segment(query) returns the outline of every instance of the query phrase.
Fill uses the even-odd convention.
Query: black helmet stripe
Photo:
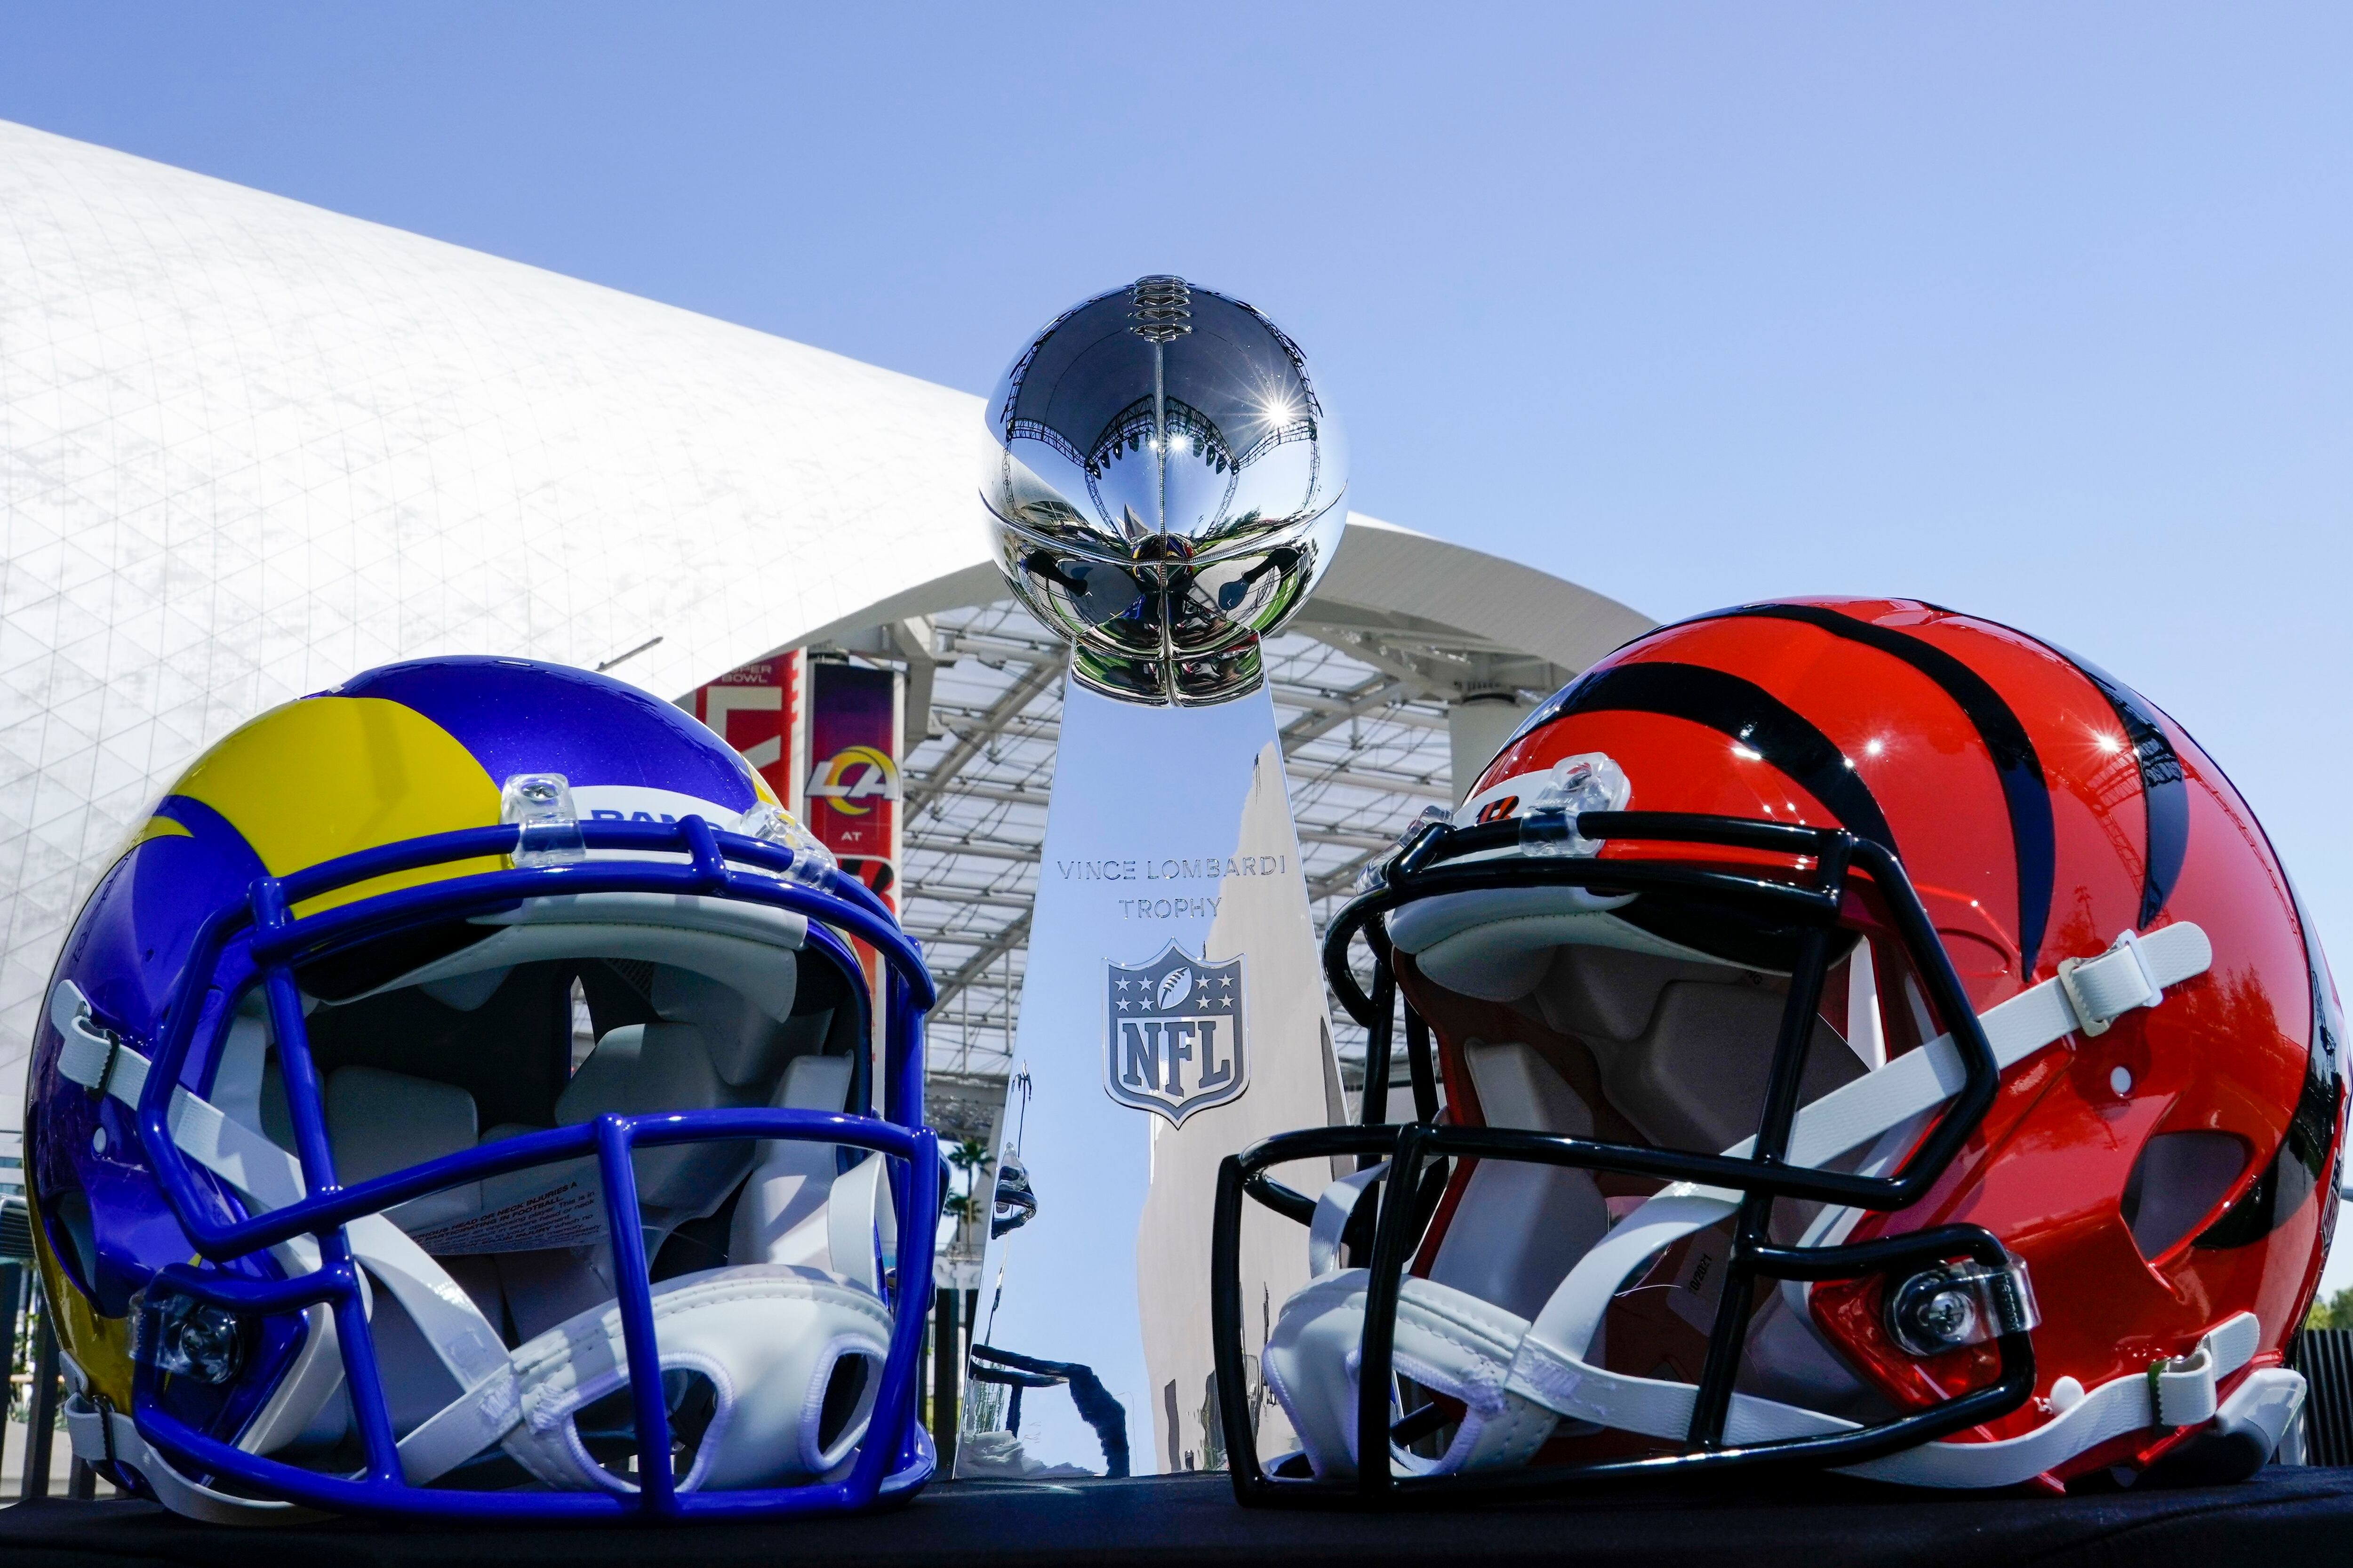
[[[2055,829],[2048,784],[2031,740],[2018,716],[1995,689],[1966,663],[1921,638],[1820,606],[1762,603],[1721,613],[1725,616],[1776,618],[1801,623],[1895,657],[1931,679],[1957,705],[1975,728],[1994,763],[2003,795],[2016,857],[2021,975],[2031,976],[2048,921],[2055,879]]]
[[[2296,887],[2282,867],[2281,873],[2305,944],[2312,1005],[2311,1043],[2300,1094],[2279,1146],[2260,1177],[2194,1241],[2200,1249],[2232,1249],[2263,1238],[2295,1215],[2316,1187],[2327,1195],[2335,1190],[2329,1165],[2337,1145],[2344,1084],[2339,1042],[2344,1031],[2315,930]],[[2333,1227],[2337,1204],[2326,1194],[2320,1219],[2324,1244]]]
[[[2163,715],[2142,696],[2069,650],[2045,643],[2102,692],[2122,725],[2137,765],[2146,807],[2146,845],[2142,893],[2136,927],[2145,930],[2162,910],[2183,865],[2189,832],[2189,803],[2185,770],[2164,729]]]
[[[1588,674],[1561,694],[1556,716],[1609,710],[1645,712],[1684,720],[1715,730],[1754,752],[1799,784],[1831,810],[1844,827],[1900,855],[1900,849],[1874,796],[1835,744],[1811,723],[1760,687],[1726,672],[1697,665],[1648,661],[1622,664]]]

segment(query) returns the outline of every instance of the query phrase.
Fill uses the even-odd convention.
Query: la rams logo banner
[[[1156,958],[1137,965],[1107,963],[1104,1089],[1114,1101],[1159,1115],[1178,1127],[1194,1112],[1238,1100],[1249,1085],[1242,954],[1219,963],[1208,963],[1172,941]]]

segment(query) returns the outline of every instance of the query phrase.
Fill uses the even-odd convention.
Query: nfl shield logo
[[[1215,964],[1194,956],[1172,941],[1158,957],[1138,965],[1107,963],[1104,1086],[1114,1101],[1158,1114],[1177,1127],[1194,1112],[1237,1100],[1248,1087],[1242,955]]]

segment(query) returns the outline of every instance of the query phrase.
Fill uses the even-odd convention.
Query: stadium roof
[[[661,304],[106,150],[0,122],[0,1121],[10,1120],[39,995],[72,910],[126,832],[185,763],[247,717],[376,664],[437,653],[489,651],[602,668],[669,696],[786,647],[822,645],[905,664],[932,691],[927,738],[909,759],[908,914],[949,983],[934,1060],[979,1073],[1001,1069],[1059,712],[1059,650],[1000,594],[977,518],[978,398]],[[1324,898],[1422,805],[1451,797],[1448,725],[1467,696],[1545,690],[1650,623],[1620,604],[1530,569],[1357,516],[1330,574],[1270,662],[1310,879]]]

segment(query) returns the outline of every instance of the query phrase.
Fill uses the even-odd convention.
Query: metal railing
[[[2353,1467],[2353,1330],[2306,1328],[2290,1342],[2289,1364],[2306,1377],[2309,1385],[2304,1413],[2306,1463],[2316,1466]]]
[[[12,1416],[20,1406],[26,1410],[18,1499],[50,1496],[63,1392],[57,1340],[47,1313],[40,1309],[30,1261],[22,1257],[0,1258],[0,1364],[9,1368],[6,1400],[0,1412]],[[67,1496],[80,1499],[94,1497],[96,1478],[88,1467],[74,1459],[68,1468]],[[12,1194],[0,1201],[0,1231],[12,1220],[22,1221],[23,1198]],[[5,1467],[16,1422],[0,1419],[0,1468]]]
[[[19,1458],[22,1477],[18,1498],[49,1496],[63,1393],[57,1340],[34,1284],[30,1217],[24,1192],[21,1132],[0,1130],[0,1367],[8,1374],[5,1396],[0,1396],[0,1470],[5,1470],[16,1411],[26,1409],[25,1452]],[[95,1476],[77,1460],[69,1467],[68,1496],[83,1499],[95,1495]]]

